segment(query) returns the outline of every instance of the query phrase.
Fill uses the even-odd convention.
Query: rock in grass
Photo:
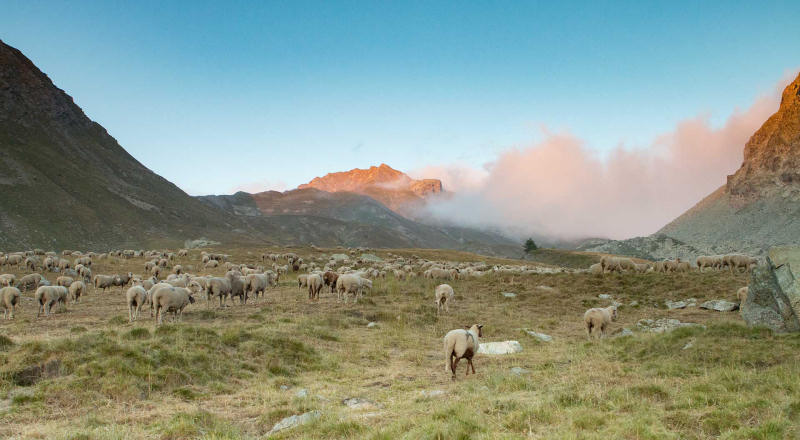
[[[284,418],[274,425],[268,434],[273,434],[283,430],[291,428],[311,422],[319,418],[321,414],[319,411],[311,411],[299,415],[295,415]]]
[[[795,284],[794,276],[788,264],[783,264],[776,267],[769,256],[764,264],[753,268],[750,279],[748,295],[741,307],[741,317],[751,326],[765,326],[777,332],[800,332],[800,292]]]
[[[531,336],[543,342],[552,342],[553,340],[552,336],[545,334],[529,330],[525,330],[526,333]]]
[[[609,294],[599,294],[598,297],[600,299],[611,299],[611,295]]]
[[[419,393],[424,397],[430,397],[428,398],[443,396],[446,392],[442,390],[423,390]]]
[[[370,322],[367,324],[367,328],[374,328],[378,326],[379,325],[375,322]]]
[[[740,307],[737,305],[739,304],[724,300],[712,300],[704,302],[699,306],[704,309],[719,311],[722,312],[727,312],[736,310]]]
[[[518,295],[516,293],[510,292],[501,292],[502,296],[506,298],[514,298]]]
[[[642,319],[637,322],[637,327],[640,331],[654,333],[662,333],[673,330],[673,329],[682,327],[699,326],[704,327],[699,324],[682,322],[677,319],[662,318],[657,320],[649,319]]]
[[[688,306],[688,302],[683,300],[679,301],[674,301],[666,300],[665,303],[668,309],[672,310],[677,309],[682,309],[687,307]]]
[[[613,335],[614,338],[629,336],[633,336],[633,332],[628,328],[623,328],[618,332],[614,334]]]
[[[520,367],[514,367],[510,370],[512,374],[519,375],[529,374],[530,372],[531,371]]]
[[[380,407],[376,403],[366,399],[357,397],[352,397],[350,398],[346,398],[341,402],[351,410],[374,410]]]
[[[509,354],[521,352],[522,348],[521,344],[517,341],[503,341],[501,342],[493,342],[481,343],[478,349],[478,353],[485,354]]]
[[[295,394],[295,397],[300,398],[305,398],[308,396],[308,392],[306,389],[302,388],[303,389],[299,389]]]

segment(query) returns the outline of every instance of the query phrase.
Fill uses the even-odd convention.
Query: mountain
[[[0,207],[0,249],[9,250],[37,247],[52,249],[71,247],[105,249],[109,247],[182,244],[184,240],[205,236],[212,239],[229,241],[239,235],[236,229],[244,226],[237,218],[214,209],[189,196],[174,185],[148,169],[127,153],[103,127],[88,118],[66,93],[54,85],[52,81],[18,50],[0,41]]]
[[[353,169],[349,171],[330,173],[322,177],[315,178],[308,183],[300,185],[298,189],[313,188],[331,193],[344,192],[349,192],[367,195],[380,202],[392,210],[412,218],[415,212],[424,205],[426,200],[432,195],[443,193],[443,187],[441,181],[437,179],[428,179],[416,180],[411,178],[403,172],[396,170],[385,164],[381,164],[367,169]]]
[[[353,192],[329,192],[308,187],[284,192],[269,191],[253,194],[241,192],[231,195],[202,196],[198,198],[211,206],[236,216],[251,227],[265,232],[274,240],[282,244],[312,244],[328,247],[339,245],[398,248],[438,248],[464,250],[491,255],[520,256],[522,247],[518,242],[496,233],[452,226],[424,224],[402,216],[370,196]]]
[[[685,258],[699,254],[716,254],[732,252],[742,252],[762,256],[771,246],[800,244],[800,74],[795,80],[784,89],[779,109],[753,134],[744,147],[744,159],[740,168],[727,178],[727,183],[703,199],[693,207],[651,236],[627,240],[583,244],[580,249],[602,252],[624,251],[632,255],[648,255],[655,258],[681,256]]]

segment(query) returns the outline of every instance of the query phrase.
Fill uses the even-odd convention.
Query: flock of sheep
[[[182,258],[185,265],[190,262],[190,252],[184,248],[176,252],[123,250],[104,253],[64,251],[60,255],[38,249],[31,251],[0,255],[0,266],[16,266],[17,270],[31,272],[19,278],[12,274],[0,274],[0,306],[4,311],[4,319],[13,319],[23,291],[35,290],[34,299],[38,307],[37,317],[50,315],[54,305],[80,302],[90,287],[103,293],[117,287],[124,292],[130,322],[137,320],[143,308],[148,306],[157,326],[162,324],[164,313],[172,313],[174,321],[179,321],[185,307],[196,302],[195,295],[205,295],[207,307],[218,300],[219,307],[227,307],[227,300],[238,297],[240,305],[264,295],[269,288],[277,286],[280,277],[290,272],[297,272],[298,288],[307,290],[309,301],[319,300],[320,293],[326,290],[346,304],[352,295],[354,303],[373,287],[373,279],[384,279],[390,274],[399,281],[419,276],[444,281],[484,276],[489,273],[512,274],[555,272],[564,270],[523,265],[489,266],[482,262],[437,262],[414,256],[407,258],[391,255],[387,261],[365,254],[360,258],[356,257],[357,250],[350,250],[348,254],[302,258],[294,252],[261,254],[261,265],[231,263],[229,255],[205,252],[199,254],[199,266],[205,270],[223,268],[224,276],[190,274],[177,260]],[[471,328],[451,330],[444,338],[446,367],[454,379],[457,365],[460,359],[468,360],[467,373],[475,371],[471,360],[478,348],[483,326],[475,323]],[[589,268],[589,273],[602,274],[613,272],[687,272],[695,267],[682,260],[641,263],[622,257],[603,256],[600,261]],[[591,308],[584,313],[584,320],[587,337],[605,336],[610,323],[618,318],[618,310],[614,305],[604,308]],[[748,270],[755,264],[755,259],[742,255],[697,257],[697,270],[713,269]],[[143,275],[137,276],[130,272],[119,274],[92,274],[93,262],[111,259],[144,258]],[[447,313],[454,303],[455,291],[451,285],[444,283],[436,286],[433,292],[437,313]],[[38,271],[59,273],[53,285]],[[747,294],[746,287],[738,292],[740,299]]]

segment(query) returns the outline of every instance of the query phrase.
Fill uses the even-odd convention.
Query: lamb
[[[161,287],[156,287],[151,299],[155,312],[155,317],[157,325],[161,325],[163,321],[163,312],[173,313],[173,320],[180,321],[183,309],[188,305],[194,303],[195,301],[190,290],[184,288],[168,287],[163,286]]]
[[[4,311],[4,319],[14,319],[15,308],[19,304],[20,300],[20,292],[17,288],[13,287],[3,287],[0,291],[0,305]]]
[[[86,294],[87,288],[86,284],[82,281],[78,280],[71,283],[68,288],[69,294],[71,299],[73,303],[80,302],[80,297]]]
[[[446,284],[441,284],[435,288],[435,301],[437,308],[437,315],[442,311],[443,307],[445,311],[449,313],[449,304],[454,302],[454,290],[450,285]]]
[[[307,287],[307,281],[308,275],[306,274],[302,274],[297,277],[298,282],[298,288],[302,289],[303,287]]]
[[[119,278],[118,275],[96,275],[93,280],[93,284],[95,289],[100,288],[104,293],[106,289],[109,289],[118,284],[117,279]]]
[[[142,285],[135,285],[128,289],[126,293],[126,299],[129,311],[129,321],[132,322],[137,319],[142,307],[150,303],[150,297],[147,290]],[[151,318],[153,313],[152,306],[151,308]]]
[[[319,299],[319,293],[323,286],[324,282],[321,275],[314,273],[316,274],[309,274],[307,278],[307,282],[309,294],[309,300]]]
[[[587,333],[587,339],[590,339],[594,328],[600,330],[600,337],[604,337],[606,333],[606,330],[612,321],[616,321],[618,316],[617,307],[614,305],[604,308],[593,308],[586,311],[584,315],[584,320]]]
[[[472,361],[473,356],[477,351],[480,344],[479,339],[482,335],[482,329],[483,325],[475,324],[467,330],[463,329],[457,329],[449,331],[444,338],[444,352],[446,364],[445,371],[451,372],[453,381],[456,377],[456,370],[459,360],[463,358],[467,359],[468,364],[466,374],[467,376],[471,367],[473,375],[475,371]]]
[[[49,316],[52,306],[58,303],[66,305],[68,294],[67,288],[62,286],[41,286],[36,290],[35,299],[39,305],[39,309],[37,315],[37,319],[41,314],[43,310],[46,316]]]
[[[739,301],[740,305],[740,310],[742,306],[746,302],[749,292],[749,288],[748,286],[744,286],[737,290],[737,297]]]

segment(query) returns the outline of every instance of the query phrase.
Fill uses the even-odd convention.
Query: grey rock
[[[366,399],[358,397],[351,397],[343,400],[342,403],[350,409],[353,410],[372,410],[380,408],[376,403]]]
[[[510,292],[503,292],[500,294],[504,297],[509,298],[514,298],[518,295],[516,293]]]
[[[531,336],[543,342],[552,342],[553,340],[552,336],[545,334],[529,330],[525,330],[526,333]]]
[[[637,327],[641,332],[659,333],[663,333],[682,327],[698,326],[705,327],[699,324],[693,323],[682,322],[677,319],[665,318],[655,320],[651,319],[642,319],[637,322]]]
[[[622,330],[612,336],[615,338],[629,336],[633,336],[633,332],[628,328],[623,328]]]
[[[734,310],[738,309],[738,305],[739,304],[724,300],[711,300],[705,302],[700,305],[700,308],[717,311],[724,312],[734,311]]]
[[[629,305],[630,307],[634,307],[639,305],[639,302],[637,301],[632,301]]]
[[[299,415],[295,415],[284,418],[274,425],[268,434],[273,434],[283,430],[291,428],[311,422],[319,418],[321,415],[319,411],[311,411]]]
[[[749,326],[765,326],[776,332],[800,332],[800,321],[798,321],[798,315],[800,311],[800,295],[795,286],[794,277],[788,263],[775,267],[771,259],[767,258],[766,263],[753,268],[749,285],[749,290],[746,301],[741,305],[741,316]]]
[[[375,322],[370,322],[367,324],[367,328],[374,328],[378,326],[379,325]]]
[[[607,294],[599,294],[598,297],[600,299],[611,299],[611,295]]]
[[[362,254],[360,258],[362,261],[369,262],[383,262],[383,259],[373,254],[366,253]]]
[[[433,397],[437,397],[445,395],[445,391],[441,390],[423,390],[419,393],[424,397],[429,397],[429,398]]]
[[[693,347],[694,344],[693,341],[689,341],[689,342],[685,344],[685,345],[682,349],[682,350],[686,350],[692,347]]]
[[[523,375],[531,373],[529,372],[531,371],[520,367],[514,367],[510,370],[512,374],[519,375]]]
[[[300,398],[305,398],[308,396],[308,392],[307,390],[303,388],[304,389],[300,389],[295,393],[295,397]]]
[[[683,300],[679,301],[674,301],[666,300],[665,303],[668,309],[672,310],[677,309],[682,309],[687,307],[688,306],[688,302]]]

